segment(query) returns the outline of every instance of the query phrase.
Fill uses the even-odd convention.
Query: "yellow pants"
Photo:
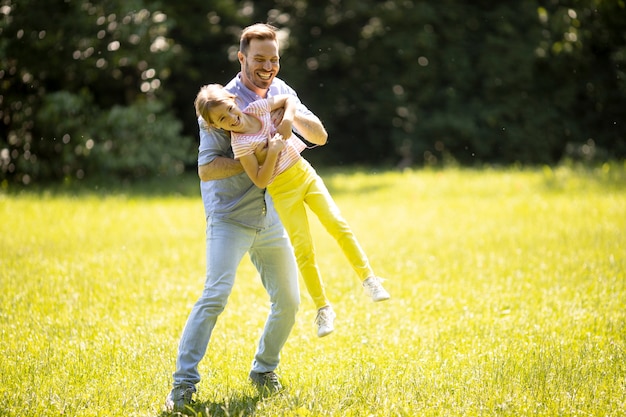
[[[278,177],[266,188],[272,197],[276,210],[289,236],[294,249],[296,260],[307,289],[315,304],[317,309],[330,304],[326,296],[324,286],[319,269],[315,259],[315,252],[306,211],[304,204],[308,205],[311,211],[316,214],[321,223],[336,241],[361,280],[364,280],[374,274],[367,257],[330,194],[321,178],[306,160],[301,160]]]

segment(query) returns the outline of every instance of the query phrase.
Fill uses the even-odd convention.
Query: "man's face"
[[[278,46],[277,41],[252,39],[246,56],[239,52],[238,56],[241,64],[242,82],[250,89],[262,97],[265,97],[266,93],[274,78],[278,73],[280,68]]]

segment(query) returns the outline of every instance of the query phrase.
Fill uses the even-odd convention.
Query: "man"
[[[236,270],[244,254],[248,252],[270,297],[271,309],[253,361],[249,378],[262,394],[276,392],[283,389],[275,372],[279,362],[279,354],[291,331],[300,302],[297,267],[290,242],[278,218],[269,195],[255,186],[244,171],[239,161],[234,160],[229,136],[223,131],[206,127],[199,117],[200,141],[198,161],[198,173],[201,180],[201,192],[207,218],[206,241],[207,273],[203,292],[190,313],[179,344],[176,369],[173,375],[173,387],[166,400],[167,410],[181,410],[190,404],[200,378],[198,364],[204,356],[218,316],[223,311],[234,283]],[[276,77],[280,69],[278,40],[275,28],[265,24],[256,24],[243,29],[238,56],[242,71],[226,85],[226,89],[237,96],[240,105],[244,106],[252,101],[278,94],[296,94],[292,88]],[[300,104],[293,124],[298,133],[305,138],[326,134],[321,121],[304,106]]]

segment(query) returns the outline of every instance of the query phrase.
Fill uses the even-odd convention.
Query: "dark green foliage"
[[[2,177],[28,183],[35,180],[52,180],[100,175],[118,178],[180,173],[185,164],[195,161],[195,147],[191,138],[182,135],[182,123],[174,117],[168,106],[172,93],[161,88],[162,81],[169,77],[180,48],[168,35],[169,23],[166,16],[153,6],[147,7],[142,0],[114,0],[101,2],[20,0],[2,2],[0,62],[1,104],[0,172]]]
[[[493,2],[489,1],[333,0],[324,1],[288,0],[243,2],[234,0],[169,2],[145,0],[111,0],[96,2],[61,0],[0,0],[0,179],[26,181],[104,175],[124,178],[151,175],[173,175],[196,164],[197,125],[192,103],[201,84],[227,81],[240,69],[236,57],[239,29],[253,22],[269,22],[289,34],[282,46],[281,77],[297,89],[301,99],[323,120],[330,135],[327,147],[306,153],[307,158],[320,165],[351,164],[417,166],[452,162],[467,165],[490,163],[552,164],[569,157],[590,160],[623,159],[626,155],[626,2],[605,0]]]
[[[330,148],[336,161],[378,163],[404,159],[402,163],[438,163],[450,157],[464,164],[485,163],[555,163],[565,156],[569,143],[582,144],[590,140],[605,150],[605,157],[624,158],[626,101],[623,66],[626,23],[626,7],[591,1],[580,2],[572,9],[553,1],[549,10],[540,8],[541,2],[528,1],[515,3],[442,1],[435,2],[387,1],[369,3],[369,7],[341,7],[349,2],[328,2],[323,15],[309,13],[294,28],[302,39],[313,27],[319,41],[311,44],[308,51],[320,63],[318,69],[303,73],[301,66],[296,74],[287,66],[282,72],[319,90],[311,94],[331,133]],[[598,43],[613,54],[611,59],[598,57],[594,43]],[[609,29],[599,28],[607,13],[606,8],[614,9],[610,17],[614,22]]]

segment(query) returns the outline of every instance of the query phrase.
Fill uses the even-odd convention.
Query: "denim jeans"
[[[262,282],[269,295],[271,307],[252,365],[252,371],[259,372],[273,371],[278,365],[280,352],[292,329],[300,302],[297,269],[290,242],[281,224],[277,222],[261,230],[246,227],[226,221],[213,220],[209,217],[207,222],[206,239],[206,254],[207,264],[206,281],[202,294],[192,309],[188,318],[179,344],[176,369],[173,375],[174,387],[190,386],[194,387],[200,380],[198,365],[205,355],[210,338],[218,317],[224,309],[233,287],[237,268],[246,252],[250,253],[250,259],[260,274]]]

